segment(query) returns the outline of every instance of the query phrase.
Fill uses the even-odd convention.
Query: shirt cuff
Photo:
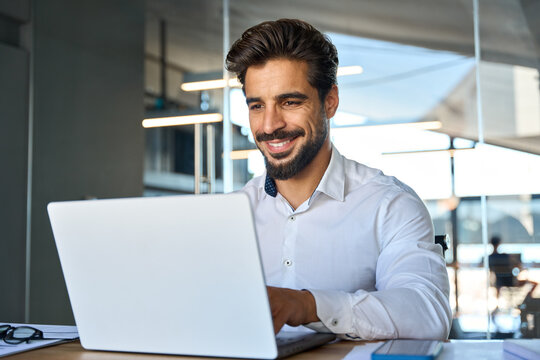
[[[352,320],[353,318],[351,294],[345,292],[339,291],[313,290],[309,289],[315,300],[317,315],[322,322],[321,326],[325,327],[333,333],[338,334],[354,333]],[[316,323],[311,323],[309,327],[320,332]]]

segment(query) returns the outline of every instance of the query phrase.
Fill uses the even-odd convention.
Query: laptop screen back
[[[277,355],[272,323],[252,215],[247,197],[242,194],[230,194],[84,201],[49,203],[48,210],[71,303],[83,347],[90,349],[209,356],[273,358]]]

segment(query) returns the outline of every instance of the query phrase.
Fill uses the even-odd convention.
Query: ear
[[[331,89],[327,95],[324,102],[324,106],[326,115],[327,120],[328,119],[332,118],[335,114],[337,110],[339,103],[339,98],[338,89],[337,85],[333,85]]]

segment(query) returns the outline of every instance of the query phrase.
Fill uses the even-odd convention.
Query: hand
[[[316,304],[313,296],[308,290],[294,290],[290,289],[267,286],[267,290],[273,319],[275,333],[277,334],[283,326],[285,324],[296,326],[313,322],[319,321],[316,311]]]

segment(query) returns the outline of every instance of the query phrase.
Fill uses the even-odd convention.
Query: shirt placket
[[[295,274],[296,258],[295,254],[298,231],[298,223],[296,214],[292,212],[286,219],[283,245],[282,254],[283,287],[292,288],[296,288],[296,276]]]

